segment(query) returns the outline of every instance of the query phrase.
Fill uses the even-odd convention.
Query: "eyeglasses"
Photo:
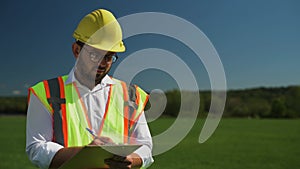
[[[117,53],[108,53],[103,56],[103,54],[100,54],[96,52],[90,51],[84,47],[80,48],[83,49],[87,52],[89,56],[91,61],[97,63],[103,59],[105,59],[105,62],[113,63],[117,61],[118,58]]]

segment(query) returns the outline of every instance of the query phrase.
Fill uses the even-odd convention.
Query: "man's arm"
[[[54,169],[59,168],[62,164],[70,159],[79,152],[82,148],[83,147],[70,147],[68,148],[63,148],[58,151],[53,158],[50,164],[50,169]],[[89,145],[99,145],[97,146],[108,144],[114,144],[112,140],[108,137],[98,137],[94,139]],[[103,159],[98,159],[101,160],[105,160]]]
[[[50,164],[49,169],[56,169],[60,167],[63,163],[70,159],[79,152],[82,148],[83,147],[71,147],[69,148],[63,148],[58,151],[53,158]]]
[[[142,166],[145,167],[149,167],[154,161],[152,157],[152,148],[153,146],[151,134],[146,120],[144,112],[143,112],[141,116],[139,118],[137,122],[137,124],[133,132],[136,138],[136,144],[140,144],[144,146],[142,146],[134,152],[136,154],[140,156],[142,160]]]
[[[48,110],[44,106],[41,102],[35,95],[31,94],[30,97],[27,113],[26,130],[26,152],[28,155],[30,161],[37,166],[43,169],[48,168],[53,158],[58,151],[64,147],[56,143],[52,142],[53,133],[52,120],[52,116]]]
[[[132,138],[135,140],[136,144],[141,144],[142,146],[133,153],[129,155],[126,157],[115,156],[111,158],[105,160],[105,163],[109,165],[111,169],[126,168],[130,169],[132,168],[149,167],[153,162],[154,161],[152,157],[152,138],[145,117],[144,112],[139,119],[136,126],[134,130],[134,134],[137,138]]]

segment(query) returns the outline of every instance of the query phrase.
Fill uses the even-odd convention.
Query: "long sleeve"
[[[143,162],[143,166],[141,166],[146,168],[150,166],[154,161],[152,157],[152,139],[147,123],[144,113],[144,111],[139,119],[138,118],[137,124],[134,130],[134,134],[136,137],[136,141],[139,145],[140,144],[144,145],[134,152],[137,154],[141,157]]]
[[[48,168],[53,158],[57,151],[64,147],[52,141],[53,133],[52,122],[52,118],[50,113],[43,105],[40,101],[35,95],[31,94],[30,97],[27,113],[26,136],[26,152],[31,162],[37,166],[43,169]]]

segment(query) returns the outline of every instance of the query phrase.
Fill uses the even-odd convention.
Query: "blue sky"
[[[105,8],[111,10],[117,17],[121,17],[139,12],[162,12],[178,16],[196,25],[210,40],[216,49],[223,64],[226,76],[228,89],[240,89],[257,87],[261,86],[272,87],[295,85],[300,85],[300,70],[299,66],[300,60],[300,1],[294,0],[228,0],[224,1],[210,0],[187,0],[183,1],[165,0],[154,0],[148,1],[134,0],[128,1],[110,0],[106,1],[102,0],[85,1],[81,0],[63,1],[54,0],[50,1],[26,0],[28,1],[2,0],[1,23],[0,29],[2,39],[0,43],[1,52],[0,73],[1,78],[0,85],[0,95],[26,95],[26,88],[41,80],[50,78],[69,73],[75,61],[71,52],[71,45],[74,40],[72,34],[78,22],[84,15],[97,8]],[[147,48],[158,48],[170,51],[182,58],[194,73],[200,89],[209,89],[210,85],[207,73],[201,61],[196,58],[189,48],[173,39],[157,35],[141,35],[124,40],[128,50],[120,55],[119,63],[125,57],[136,51]],[[176,80],[166,73],[158,70],[151,70],[140,72],[133,81],[147,90],[157,89],[168,90],[177,87]],[[112,68],[113,72],[119,62]]]

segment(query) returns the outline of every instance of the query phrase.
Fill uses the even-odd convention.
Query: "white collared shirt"
[[[26,151],[30,160],[36,165],[42,168],[48,168],[53,158],[57,151],[64,147],[52,141],[53,134],[52,121],[52,116],[51,114],[34,94],[30,94],[30,98],[27,113],[26,143]],[[81,97],[87,109],[89,119],[91,123],[92,129],[97,133],[100,128],[100,125],[104,115],[106,103],[108,99],[110,84],[114,85],[114,81],[107,75],[102,79],[101,83],[97,85],[91,90],[85,86],[81,85],[76,79],[74,75],[74,68],[69,74],[68,78],[65,83],[67,84],[75,82]],[[152,152],[151,154],[152,146],[152,140],[151,136],[145,117],[143,112],[138,120],[134,130],[138,144],[144,145],[135,151],[143,160],[143,166],[146,167],[153,163]]]

